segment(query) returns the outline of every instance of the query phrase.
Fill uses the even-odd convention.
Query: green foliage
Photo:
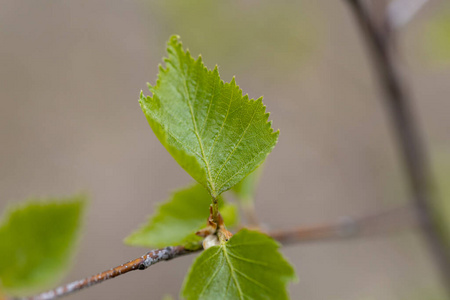
[[[188,299],[289,299],[285,286],[296,278],[294,270],[278,251],[278,244],[269,237],[261,233],[244,229],[237,233],[227,242],[218,246],[214,246],[204,251],[195,261],[185,281],[182,296]]]
[[[448,154],[448,149],[442,154],[436,154],[434,157],[434,168],[436,181],[437,185],[436,187],[437,197],[438,203],[433,203],[433,209],[440,232],[446,242],[447,246],[450,252],[450,182],[450,157]]]
[[[200,184],[176,192],[165,204],[161,205],[150,222],[125,240],[132,245],[161,247],[192,242],[196,237],[192,234],[206,225],[207,211],[211,198],[218,199],[220,194],[238,184],[234,190],[242,201],[251,202],[259,172],[253,172],[264,160],[276,144],[279,133],[273,131],[261,99],[249,100],[247,95],[243,96],[234,79],[229,83],[224,83],[220,78],[217,67],[209,71],[203,64],[201,57],[195,60],[188,51],[184,51],[178,37],[172,36],[168,43],[168,56],[165,60],[166,68],[161,67],[156,85],[149,87],[152,96],[140,95],[140,105],[154,133],[178,163]],[[205,250],[195,261],[184,284],[183,296],[188,299],[288,299],[286,288],[288,282],[296,279],[294,270],[278,251],[278,244],[265,234],[243,229],[228,240],[221,239],[221,244]],[[235,214],[234,207],[220,203],[219,209],[228,225]],[[218,232],[223,233],[223,228],[219,227]],[[227,209],[232,215],[227,216]]]
[[[260,166],[232,188],[232,190],[237,196],[241,203],[246,203],[253,202],[255,192],[260,176],[262,172],[263,166]]]
[[[254,100],[242,95],[242,90],[236,85],[234,77],[230,83],[225,83],[220,79],[217,67],[211,71],[204,66],[201,57],[194,61],[189,52],[184,51],[177,37],[173,36],[168,43],[168,56],[165,69],[161,66],[156,86],[149,86],[153,97],[140,95],[140,103],[150,125],[157,137],[173,157],[188,173],[208,190],[214,199],[240,181],[261,164],[277,142],[278,132],[273,132],[261,98]]]
[[[427,24],[425,32],[425,38],[426,42],[423,44],[428,47],[428,51],[434,60],[446,63],[450,63],[450,5],[446,4],[435,17],[432,18]]]
[[[162,247],[187,243],[200,240],[194,233],[200,229],[205,227],[208,215],[208,209],[211,203],[210,196],[206,190],[200,184],[198,184],[176,191],[166,202],[160,205],[155,213],[150,219],[148,223],[125,239],[125,243],[133,246],[156,247]],[[227,225],[231,226],[237,222],[237,210],[235,206],[230,204],[223,204],[223,200],[219,200],[219,208]]]
[[[411,289],[406,291],[399,299],[404,300],[444,300],[448,299],[447,293],[444,287],[438,284],[429,286],[429,285],[422,286],[423,282],[420,282]]]
[[[57,279],[67,267],[77,240],[84,204],[84,197],[74,197],[62,202],[54,198],[44,202],[33,200],[23,205],[9,209],[3,217],[0,229],[0,279],[2,287],[11,294],[22,294],[47,285]]]

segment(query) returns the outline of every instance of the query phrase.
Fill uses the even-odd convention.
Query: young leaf
[[[273,132],[261,98],[254,100],[242,95],[242,90],[236,85],[234,77],[230,83],[224,83],[220,78],[217,67],[211,71],[204,66],[201,57],[194,61],[189,52],[184,51],[178,37],[172,36],[168,43],[168,56],[165,69],[161,67],[156,86],[150,86],[150,91],[154,95],[145,97],[141,91],[140,104],[152,129],[160,141],[174,158],[194,179],[207,188],[212,197],[216,197],[240,181],[262,163],[276,144],[279,132]]]
[[[431,58],[437,62],[446,63],[446,64],[450,63],[450,6],[447,2],[432,19],[430,19],[426,25],[427,25],[424,31],[424,36],[425,42],[421,44],[428,48],[427,49]]]
[[[247,176],[233,187],[232,190],[237,196],[241,203],[245,204],[254,202],[253,201],[256,187],[262,172],[263,166],[261,166]]]
[[[278,251],[278,244],[269,237],[261,233],[244,229],[237,233],[227,242],[219,246],[214,246],[204,251],[195,261],[190,270],[183,287],[182,296],[189,300],[200,299],[289,299],[286,289],[287,283],[296,279],[294,270]]]
[[[176,191],[165,203],[159,206],[156,212],[150,219],[148,223],[125,239],[125,243],[132,246],[155,247],[161,247],[178,245],[201,239],[193,234],[198,230],[205,227],[209,212],[209,207],[211,203],[211,198],[207,191],[199,184],[196,184],[187,188]],[[231,226],[237,222],[237,210],[235,206],[230,204],[224,204],[220,199],[219,206],[222,215],[227,225]]]
[[[438,227],[439,233],[446,244],[446,246],[450,252],[450,184],[449,186],[450,178],[450,162],[449,149],[445,149],[443,153],[437,152],[432,156],[434,165],[434,177],[436,181],[435,188],[435,193],[437,193],[436,201],[432,203],[431,202],[434,215],[434,220]]]
[[[0,285],[10,294],[23,294],[32,291],[38,287],[44,287],[58,279],[67,268],[77,240],[85,198],[79,197],[74,197],[61,202],[54,199],[44,202],[34,200],[18,207],[12,208],[4,215],[0,227]]]

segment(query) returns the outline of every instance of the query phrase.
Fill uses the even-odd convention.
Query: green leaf
[[[261,166],[247,176],[233,187],[232,190],[237,196],[241,203],[252,203],[254,198],[255,191],[261,174],[263,169],[263,166]]]
[[[288,294],[286,288],[288,283],[296,279],[294,270],[278,251],[278,245],[273,239],[259,232],[243,229],[235,235],[227,242],[219,246],[214,246],[204,251],[195,261],[190,270],[183,287],[182,296],[189,300],[198,299],[288,299]]]
[[[84,197],[73,197],[62,202],[56,199],[51,199],[47,201],[32,200],[22,205],[9,209],[3,217],[0,227],[0,285],[10,294],[22,294],[30,292],[39,287],[45,287],[59,278],[67,268],[78,238],[78,234],[84,205]]]
[[[434,216],[434,221],[437,222],[439,233],[445,242],[450,252],[450,180],[450,152],[448,148],[441,152],[437,152],[432,156],[434,165],[433,172],[434,170],[434,177],[436,181],[436,195],[435,199],[438,200],[431,203]]]
[[[446,4],[440,10],[435,17],[431,18],[427,24],[424,32],[425,38],[425,42],[421,44],[427,47],[427,49],[432,59],[438,62],[446,63],[450,63],[450,5]]]
[[[193,233],[205,227],[209,212],[209,207],[211,203],[211,198],[207,191],[199,184],[198,184],[176,191],[167,201],[159,206],[155,213],[150,219],[148,223],[125,239],[125,243],[132,246],[159,247],[171,246],[188,243],[197,240],[202,240]],[[230,227],[237,222],[237,209],[235,205],[227,204],[223,204],[223,200],[219,198],[219,208],[226,224]]]
[[[254,100],[242,95],[242,90],[236,85],[234,77],[230,83],[224,83],[220,78],[217,66],[211,71],[204,66],[201,57],[194,61],[189,52],[184,51],[177,37],[173,35],[168,43],[168,56],[165,69],[161,66],[156,86],[149,86],[153,97],[140,95],[140,104],[152,129],[160,141],[174,158],[194,179],[207,188],[212,197],[216,197],[240,181],[261,164],[276,144],[279,132],[273,132],[261,98]]]

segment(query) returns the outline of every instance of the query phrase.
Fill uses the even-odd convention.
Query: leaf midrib
[[[239,294],[239,299],[243,300],[243,294],[240,286],[235,275],[235,270],[232,264],[231,263],[226,247],[228,247],[225,245],[220,246],[222,247],[228,266],[229,266],[231,275],[236,286],[238,290]]]
[[[202,158],[202,159],[206,166],[212,193],[215,197],[217,196],[212,178],[210,167],[205,155],[205,154],[201,137],[200,138],[197,126],[197,125],[193,111],[193,109],[191,103],[190,94],[186,84],[187,80],[183,73],[183,79],[184,87],[191,116],[194,128],[194,132],[196,136],[201,150]],[[199,83],[197,81],[197,87]],[[180,68],[181,70],[181,65]]]

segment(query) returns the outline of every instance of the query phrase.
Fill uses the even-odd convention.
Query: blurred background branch
[[[284,245],[320,241],[335,240],[339,239],[368,237],[376,235],[391,233],[413,228],[414,222],[409,207],[401,207],[357,218],[347,216],[341,218],[337,221],[326,224],[293,228],[282,230],[270,231],[266,233]],[[49,300],[68,295],[136,270],[145,270],[151,266],[162,261],[168,261],[188,254],[192,254],[204,250],[200,245],[191,249],[180,245],[176,246],[153,250],[137,258],[103,272],[84,279],[74,281],[34,296],[22,298],[14,298],[11,300]]]
[[[75,263],[64,281],[74,281],[130,257],[139,257],[145,250],[124,246],[122,240],[154,211],[157,203],[167,198],[170,191],[189,183],[191,179],[181,170],[151,132],[137,102],[140,90],[155,82],[158,64],[165,51],[165,43],[170,35],[179,34],[193,55],[201,54],[208,68],[218,64],[221,76],[228,81],[235,75],[244,92],[255,98],[263,96],[275,128],[281,128],[280,141],[269,158],[258,189],[254,208],[260,221],[269,228],[295,228],[299,225],[323,224],[299,229],[298,234],[323,242],[293,243],[281,250],[298,269],[299,283],[289,287],[292,299],[400,300],[445,299],[438,272],[420,230],[406,230],[396,234],[377,234],[375,238],[354,239],[330,238],[327,225],[341,224],[349,233],[354,229],[351,217],[329,224],[340,216],[363,216],[413,202],[391,130],[385,105],[380,105],[377,81],[366,56],[372,44],[361,43],[360,25],[356,26],[346,1],[312,0],[239,0],[221,1],[199,0],[94,1],[84,2],[51,0],[44,3],[24,0],[5,0],[0,11],[0,210],[32,195],[65,195],[87,190],[92,199],[82,241]],[[450,162],[450,100],[450,6],[447,0],[430,0],[419,10],[411,8],[420,1],[365,0],[377,25],[389,37],[396,65],[407,66],[407,88],[420,119],[421,139],[426,141],[440,184],[449,196]],[[133,272],[117,281],[108,281],[85,293],[75,293],[70,299],[138,299],[148,297],[148,290],[158,300],[166,293],[177,295],[193,257],[188,255],[172,263],[155,265],[150,272]],[[447,197],[438,197],[435,212],[441,214],[441,226],[447,228],[447,243],[450,235],[450,205]],[[401,11],[408,16],[400,27],[386,25],[388,6],[400,8],[402,3],[408,3]],[[317,239],[319,233],[327,238]]]
[[[436,203],[432,188],[435,184],[431,175],[430,165],[424,142],[414,112],[411,99],[399,66],[399,59],[393,45],[393,40],[388,37],[388,33],[395,34],[390,27],[394,25],[405,24],[420,8],[424,3],[411,6],[414,1],[397,1],[390,3],[386,12],[388,17],[384,26],[377,26],[365,1],[355,0],[347,0],[353,12],[367,45],[377,72],[380,84],[385,96],[385,103],[392,122],[395,135],[405,167],[418,217],[424,237],[435,260],[436,267],[440,270],[443,285],[447,290],[450,298],[450,255],[448,255],[444,237],[440,235],[440,231],[437,221],[438,217],[433,211],[432,202]]]

